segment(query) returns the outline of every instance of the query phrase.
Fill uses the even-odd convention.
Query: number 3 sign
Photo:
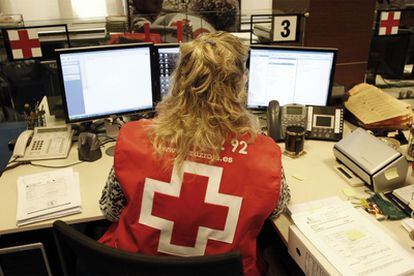
[[[278,42],[287,42],[298,41],[299,33],[299,15],[273,15],[273,41]]]

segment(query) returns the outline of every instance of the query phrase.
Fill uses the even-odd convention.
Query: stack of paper
[[[367,215],[358,211],[348,202],[341,201],[338,197],[334,197],[313,202],[291,207],[292,218],[298,228],[338,271],[341,275],[396,275],[410,273],[414,273],[414,256],[388,235],[375,221],[371,221]]]
[[[404,228],[405,229],[410,233],[410,232],[414,231],[414,219],[412,218],[406,218],[401,221],[401,224]]]
[[[360,125],[367,129],[382,129],[393,130],[406,128],[413,118],[413,114],[410,105],[399,100],[384,92],[378,88],[368,84],[365,83],[354,86],[349,92],[350,97],[345,104],[346,108],[359,120]]]
[[[21,226],[27,224],[59,217],[67,215],[81,212],[80,186],[78,173],[74,173],[72,168],[57,170],[48,172],[23,176],[18,178],[17,185],[18,192],[17,213],[17,226]]]
[[[394,190],[392,193],[401,201],[406,205],[413,211],[414,211],[414,184],[412,184]]]

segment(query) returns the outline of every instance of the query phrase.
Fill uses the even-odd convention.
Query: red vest
[[[167,255],[189,256],[218,254],[238,250],[242,252],[245,275],[259,275],[257,264],[256,239],[263,224],[276,206],[279,198],[281,178],[281,155],[279,146],[270,138],[259,134],[254,143],[248,144],[242,139],[233,139],[225,144],[219,160],[210,163],[211,155],[200,152],[191,152],[191,161],[185,161],[181,170],[166,165],[168,153],[174,152],[175,148],[165,148],[166,155],[161,158],[155,156],[148,135],[147,128],[152,121],[141,120],[124,125],[119,134],[116,146],[114,165],[116,175],[127,200],[118,222],[113,224],[99,241],[110,246],[128,251],[151,255]]]

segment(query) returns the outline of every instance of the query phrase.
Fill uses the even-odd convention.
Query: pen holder
[[[37,108],[37,104],[35,110],[33,111],[30,110],[30,106],[27,104],[26,103],[24,107],[25,111],[25,120],[27,124],[27,128],[30,129],[34,129],[35,127],[39,127],[46,126],[45,113],[45,111],[44,110],[40,110]]]

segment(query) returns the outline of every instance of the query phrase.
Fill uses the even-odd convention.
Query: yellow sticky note
[[[392,167],[394,168],[391,168],[385,171],[385,177],[387,180],[391,180],[397,178],[399,175],[396,167]]]
[[[357,197],[357,195],[354,189],[346,188],[344,189],[342,189],[342,191],[347,198],[353,198]]]
[[[352,241],[358,240],[359,239],[365,236],[361,231],[354,229],[355,230],[350,230],[345,233],[348,239]]]

